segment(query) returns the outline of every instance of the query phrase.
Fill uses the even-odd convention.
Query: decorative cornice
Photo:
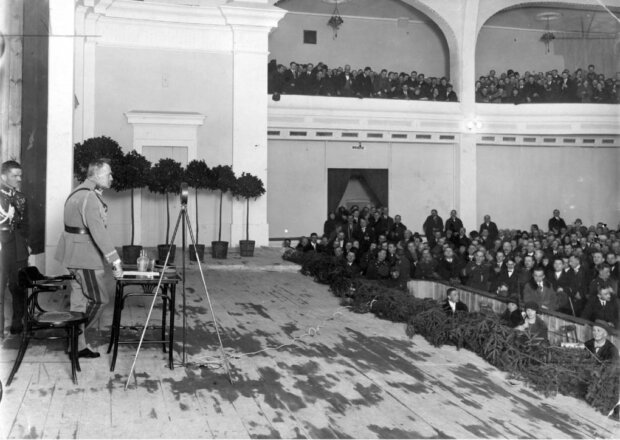
[[[133,124],[164,125],[189,125],[198,126],[204,123],[205,116],[199,113],[193,112],[169,112],[147,111],[130,111],[124,114],[127,118],[128,123]]]
[[[261,27],[269,29],[277,26],[279,20],[286,16],[286,11],[280,8],[265,4],[246,2],[240,2],[236,1],[219,7],[227,25],[236,26],[242,26]]]

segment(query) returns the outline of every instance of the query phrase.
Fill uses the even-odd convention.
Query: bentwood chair
[[[18,274],[18,282],[28,291],[25,300],[26,304],[21,341],[17,356],[6,385],[9,386],[19,368],[31,339],[66,339],[68,343],[73,382],[77,384],[77,373],[80,369],[78,358],[77,341],[80,330],[79,326],[87,320],[84,313],[79,312],[47,310],[43,308],[40,296],[42,294],[59,294],[66,289],[68,281],[74,278],[71,274],[53,277],[47,277],[41,274],[36,267],[27,267],[20,270]],[[49,330],[64,330],[64,334],[59,334]]]

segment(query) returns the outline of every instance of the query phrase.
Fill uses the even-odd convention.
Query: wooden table
[[[121,316],[127,299],[131,297],[142,296],[152,297],[155,293],[160,280],[160,276],[124,275],[116,280],[114,311],[110,340],[107,352],[114,351],[109,371],[114,371],[119,344],[136,344],[140,340],[120,340],[120,329],[129,327],[121,326]],[[159,296],[163,299],[162,314],[162,327],[151,327],[157,329],[161,328],[161,339],[155,340],[144,340],[143,343],[161,343],[165,354],[167,342],[168,348],[168,367],[173,370],[173,351],[176,286],[182,278],[175,272],[165,273],[161,281]],[[135,291],[125,292],[126,287],[137,286],[142,289]],[[166,316],[169,309],[169,330],[166,338]],[[134,328],[144,328],[144,326],[130,326]]]

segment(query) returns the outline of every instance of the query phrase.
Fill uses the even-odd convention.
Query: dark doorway
[[[328,171],[328,212],[336,211],[339,206],[343,206],[348,209],[355,204],[361,208],[367,205],[372,204],[376,206],[388,206],[388,169],[340,169],[330,168]]]

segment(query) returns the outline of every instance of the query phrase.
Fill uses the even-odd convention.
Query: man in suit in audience
[[[557,236],[563,228],[566,230],[567,226],[564,220],[560,216],[560,211],[557,209],[553,209],[553,216],[548,222],[548,230],[553,232]]]
[[[512,295],[520,295],[519,276],[519,272],[513,257],[508,257],[505,261],[505,266],[504,270],[502,270],[497,278],[497,285],[504,284],[508,286],[509,292]]]
[[[360,218],[359,224],[357,226],[354,232],[354,238],[359,241],[360,245],[360,249],[362,253],[367,252],[370,246],[370,244],[376,242],[376,237],[373,227],[369,226],[365,218]]]
[[[457,289],[453,288],[448,288],[447,293],[447,297],[442,304],[442,308],[448,317],[452,317],[458,312],[463,312],[468,313],[468,306],[459,300],[459,293]]]
[[[313,232],[310,236],[310,240],[303,250],[305,254],[307,252],[312,252],[316,253],[320,252],[317,233]]]
[[[491,275],[488,266],[485,262],[483,251],[477,251],[474,255],[474,261],[470,261],[463,270],[465,279],[465,283],[468,287],[487,292],[489,288]]]
[[[604,263],[598,268],[598,275],[589,285],[588,294],[588,298],[596,297],[599,291],[602,287],[610,287],[612,290],[612,294],[617,296],[617,282],[610,277],[611,271],[610,266]]]
[[[407,227],[402,223],[400,214],[394,217],[394,222],[388,231],[387,237],[390,242],[399,242],[404,238],[404,234],[407,229]]]
[[[461,282],[460,276],[463,265],[459,259],[454,253],[453,249],[449,247],[445,247],[443,258],[439,260],[437,267],[437,272],[442,279],[451,283],[452,284],[460,284]]]
[[[344,270],[345,276],[350,278],[354,278],[361,275],[361,270],[360,266],[356,263],[356,254],[350,250],[346,255],[346,259],[344,263]]]
[[[464,226],[460,218],[457,217],[457,210],[451,210],[450,217],[446,220],[445,224],[445,228],[444,232],[451,230],[454,236],[458,235],[460,231]]]
[[[553,261],[551,270],[547,273],[546,278],[551,284],[552,288],[557,292],[560,302],[559,311],[571,315],[578,316],[578,310],[575,310],[575,303],[573,299],[573,295],[571,289],[571,285],[570,274],[564,270],[564,263],[561,257],[556,257]]]
[[[580,317],[591,321],[595,321],[598,319],[602,320],[614,328],[618,328],[618,303],[616,298],[612,296],[612,291],[610,287],[602,287],[595,298],[590,298]]]
[[[535,268],[533,271],[532,280],[525,285],[523,293],[524,302],[536,302],[544,309],[555,311],[557,311],[559,307],[558,297],[551,285],[545,278],[544,270],[541,268]]]
[[[610,278],[616,281],[616,283],[620,282],[620,260],[618,256],[613,252],[608,252],[606,256],[606,262],[610,267]]]
[[[493,242],[499,235],[499,231],[497,226],[491,219],[490,215],[484,215],[484,222],[480,225],[479,232],[480,236],[483,230],[488,230],[488,239]]]
[[[533,257],[528,255],[523,258],[522,267],[519,268],[518,275],[518,281],[519,293],[523,299],[524,288],[529,282],[532,279],[534,267],[535,266]]]
[[[585,305],[589,289],[588,276],[586,269],[582,266],[581,261],[578,256],[572,254],[569,258],[569,264],[570,268],[569,272],[572,297],[576,309],[582,310]]]
[[[365,67],[364,72],[356,77],[354,81],[353,86],[355,92],[358,97],[370,97],[373,93],[372,76],[372,69],[369,67]]]
[[[394,222],[393,218],[388,215],[389,211],[388,207],[383,207],[381,210],[381,215],[377,218],[373,227],[377,236],[381,235],[385,235],[387,237],[388,232],[392,226],[393,226]]]
[[[432,248],[435,244],[435,236],[434,232],[437,231],[443,232],[444,228],[443,220],[438,214],[437,209],[432,209],[430,215],[426,219],[423,225],[423,229],[430,247]]]

